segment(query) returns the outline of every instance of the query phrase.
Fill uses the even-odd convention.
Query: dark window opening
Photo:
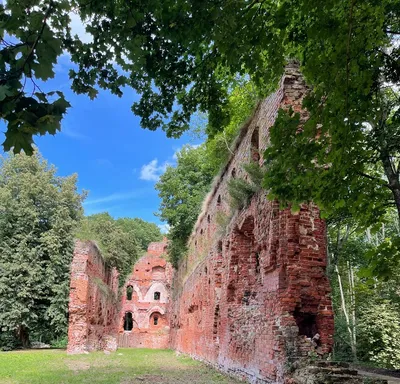
[[[202,236],[203,232],[203,229],[201,229],[200,233]]]
[[[222,252],[223,246],[223,244],[221,240],[217,242],[219,243],[218,244],[217,246],[218,252]]]
[[[158,316],[154,316],[154,325],[158,325],[158,318],[159,320]]]
[[[245,292],[244,290],[244,294],[242,299],[242,303],[248,305],[249,305],[250,301],[251,293],[252,295],[251,291],[246,290]]]
[[[160,300],[160,296],[161,296],[160,292],[154,292],[154,300]]]
[[[256,273],[258,273],[260,272],[260,257],[259,252],[256,252],[255,255],[256,269],[255,267]]]
[[[231,172],[232,179],[233,178],[237,177],[236,176],[236,170],[234,167]]]
[[[221,197],[222,196],[218,195],[217,202],[217,206],[220,206],[221,204]]]
[[[230,282],[227,288],[227,302],[230,303],[234,302],[235,300],[236,292],[236,288],[233,282]]]
[[[127,300],[132,300],[133,291],[133,287],[132,286],[128,286],[127,289]]]
[[[211,219],[210,220],[210,215],[208,215],[207,218],[207,222],[210,223]]]
[[[220,322],[220,308],[218,303],[215,308],[214,314],[213,333],[213,339],[215,343],[218,339],[218,334]]]
[[[125,313],[124,326],[124,330],[127,331],[131,331],[133,327],[133,319],[132,314],[131,312],[127,312]]]
[[[255,162],[259,162],[260,158],[259,141],[259,131],[258,127],[256,127],[252,135],[251,140],[251,160]]]
[[[316,315],[298,311],[300,310],[296,310],[293,315],[295,319],[297,325],[299,329],[299,336],[305,336],[309,338],[313,338],[318,332],[318,331],[316,323]]]

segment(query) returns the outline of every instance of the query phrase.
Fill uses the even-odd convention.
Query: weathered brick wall
[[[71,354],[101,349],[116,350],[116,321],[118,313],[117,309],[118,281],[118,272],[114,269],[107,268],[97,246],[92,241],[77,241],[75,247],[71,269],[69,312],[68,345],[67,352]]]
[[[167,245],[165,238],[163,242],[153,243],[149,245],[147,254],[140,259],[135,265],[132,272],[124,286],[122,292],[121,310],[119,315],[118,338],[118,346],[123,347],[152,348],[168,348],[170,339],[169,314],[170,289],[172,278],[172,265],[165,260],[165,253]],[[132,330],[127,323],[127,316],[132,316]],[[128,287],[131,287],[132,295],[128,295]]]
[[[255,383],[284,383],[288,362],[292,359],[302,356],[315,349],[310,339],[318,333],[320,337],[317,352],[322,354],[330,351],[333,340],[333,315],[330,297],[330,286],[325,274],[326,262],[326,228],[315,205],[303,205],[299,213],[293,214],[288,210],[280,210],[277,202],[267,201],[264,190],[254,196],[249,206],[230,218],[229,197],[227,183],[230,178],[248,178],[241,165],[254,161],[262,161],[261,155],[268,143],[269,128],[274,124],[279,108],[291,106],[295,110],[301,112],[303,118],[308,117],[301,107],[301,102],[307,88],[296,66],[288,68],[277,91],[260,103],[251,120],[244,126],[236,145],[235,153],[215,184],[206,201],[189,243],[189,254],[182,262],[174,280],[173,289],[171,328],[171,344],[173,348],[209,362],[226,371],[240,375]]]

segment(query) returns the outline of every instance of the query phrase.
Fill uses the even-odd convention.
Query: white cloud
[[[159,224],[158,226],[160,229],[162,234],[167,234],[169,232],[170,228],[171,227],[167,224]]]
[[[158,163],[158,159],[153,159],[150,163],[143,165],[141,169],[140,175],[140,179],[148,181],[158,181],[159,177],[164,173],[166,169],[169,164],[168,162],[164,162],[164,163],[159,165]]]
[[[137,198],[145,195],[149,192],[148,189],[141,189],[137,190],[125,193],[115,193],[105,196],[93,199],[89,199],[83,203],[84,206],[101,204],[115,201],[128,200]]]
[[[61,133],[70,138],[78,140],[83,140],[88,139],[88,137],[72,129],[68,126],[64,125],[61,130]]]

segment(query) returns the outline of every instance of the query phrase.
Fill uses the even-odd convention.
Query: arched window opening
[[[124,324],[124,330],[127,331],[131,331],[133,327],[133,319],[132,314],[131,312],[127,312],[125,313]]]
[[[218,195],[217,202],[217,206],[220,206],[221,204],[221,195]]]
[[[260,158],[259,138],[259,131],[258,127],[256,127],[253,132],[251,139],[251,160],[254,162],[259,162]]]
[[[207,222],[210,223],[211,219],[209,214],[207,217]]]
[[[133,291],[133,287],[132,286],[128,286],[126,292],[127,300],[132,300]]]
[[[153,322],[155,326],[158,325],[158,318],[159,320],[158,316],[154,316]]]
[[[160,292],[154,292],[154,300],[158,300],[156,301],[160,300],[161,295]]]

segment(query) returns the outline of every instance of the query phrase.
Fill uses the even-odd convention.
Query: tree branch
[[[384,32],[389,34],[396,35],[400,35],[400,32],[388,30],[384,30]]]
[[[380,178],[369,175],[362,172],[357,172],[358,175],[365,177],[371,180],[378,181],[383,184],[382,185],[382,186],[389,187],[389,184],[386,183],[381,179]]]
[[[54,4],[52,0],[51,0],[48,8],[45,13],[42,26],[35,40],[29,53],[25,59],[23,64],[21,67],[20,71],[23,72],[25,66],[30,58],[33,54],[42,35],[44,31],[44,29],[47,24],[47,19],[51,12]]]

